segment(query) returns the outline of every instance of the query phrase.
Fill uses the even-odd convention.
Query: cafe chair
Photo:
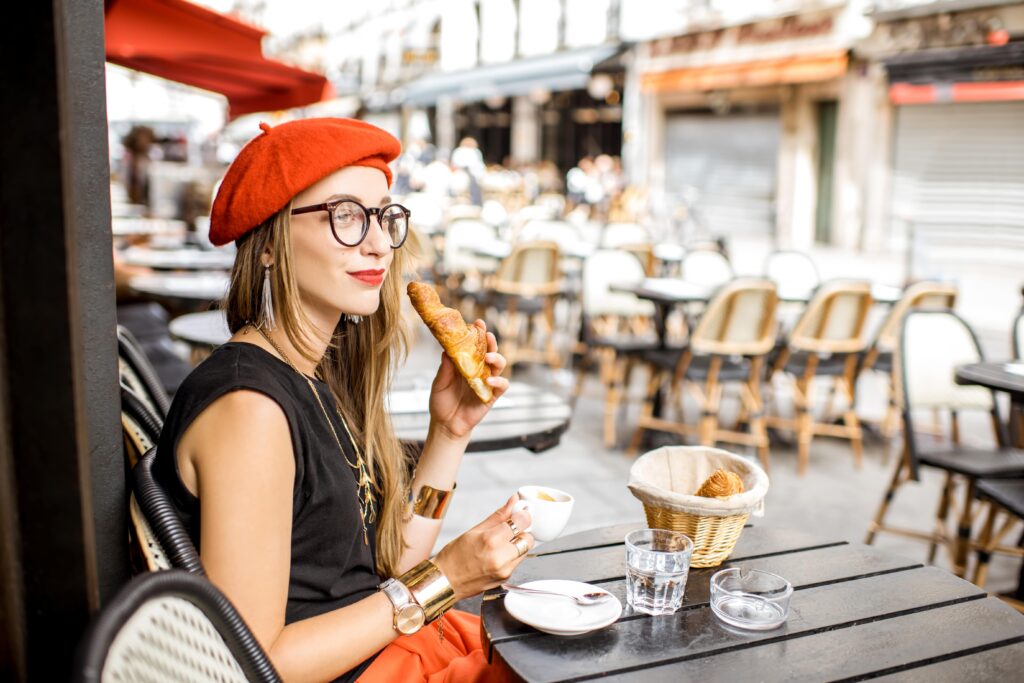
[[[654,307],[651,302],[639,299],[634,294],[612,291],[611,286],[623,284],[640,284],[646,275],[642,264],[630,253],[614,249],[598,250],[585,261],[583,270],[582,327],[577,352],[580,356],[574,398],[581,394],[587,371],[596,361],[599,369],[599,376],[605,392],[603,427],[603,439],[606,447],[613,447],[616,442],[616,418],[623,395],[628,388],[632,369],[639,358],[638,352],[656,348],[658,343],[653,325]]]
[[[601,238],[601,247],[605,249],[613,249],[631,245],[650,244],[652,239],[649,231],[642,226],[634,223],[609,223],[604,229]]]
[[[153,414],[149,407],[137,394],[122,384],[121,389],[121,417],[126,469],[130,472],[146,452],[155,447],[162,425],[162,420]],[[129,494],[129,551],[134,569],[138,571],[155,571],[171,568],[170,560],[138,505],[134,493]]]
[[[400,199],[401,204],[411,211],[412,223],[421,233],[428,235],[443,232],[444,224],[444,206],[440,199],[427,193],[413,192]]]
[[[495,260],[474,254],[474,247],[497,239],[495,228],[483,221],[471,219],[461,219],[450,223],[445,232],[440,280],[443,285],[439,291],[447,304],[461,309],[465,305],[471,303],[476,309],[479,305],[485,275],[495,270]]]
[[[121,382],[133,391],[146,405],[150,410],[162,420],[170,407],[170,400],[155,368],[149,360],[136,339],[126,327],[118,324],[116,331],[118,350],[118,365]]]
[[[636,454],[646,430],[668,431],[685,436],[697,436],[701,445],[712,446],[722,441],[754,447],[764,468],[769,468],[769,446],[761,387],[766,358],[774,346],[777,297],[775,285],[767,279],[735,279],[720,289],[707,306],[682,353],[660,350],[644,352],[643,357],[652,370],[641,414],[628,451]],[[654,416],[653,407],[656,395],[668,382],[672,395],[679,397],[684,384],[690,388],[700,407],[700,417],[695,425]],[[747,432],[722,428],[719,415],[723,390],[726,384],[738,384],[740,401],[740,422],[747,425]]]
[[[472,204],[458,203],[456,204],[451,204],[447,209],[445,213],[445,219],[450,222],[451,221],[465,219],[482,219],[482,207]]]
[[[687,250],[684,255],[681,264],[681,278],[692,283],[712,287],[716,287],[726,283],[734,277],[734,273],[731,263],[720,251],[708,249]]]
[[[993,392],[983,387],[957,385],[954,380],[955,368],[962,364],[982,362],[983,355],[975,334],[966,322],[952,311],[911,310],[904,318],[898,346],[894,358],[897,396],[904,423],[903,454],[869,529],[866,540],[869,545],[880,531],[929,542],[928,561],[933,562],[939,544],[950,548],[954,573],[964,576],[973,522],[977,482],[984,478],[1008,478],[1024,476],[1024,451],[1007,447],[1006,438]],[[923,532],[886,525],[885,517],[898,489],[908,481],[919,481],[920,467],[929,467],[946,474],[932,532]],[[996,445],[992,447],[964,445],[960,442],[959,415],[969,410],[981,410],[990,413]],[[920,411],[948,412],[949,436],[935,445],[926,444],[915,428],[915,417]],[[946,527],[950,515],[958,517],[957,533],[951,534]],[[957,488],[964,489],[957,504]]]
[[[552,221],[556,219],[557,213],[553,207],[545,205],[534,204],[530,204],[521,207],[513,214],[511,223],[514,231],[518,232],[528,223],[532,221]]]
[[[937,310],[954,309],[957,295],[956,287],[950,284],[929,281],[915,283],[907,288],[897,303],[893,305],[883,321],[870,345],[862,357],[859,374],[868,371],[877,371],[886,376],[887,409],[879,427],[886,450],[899,426],[899,412],[895,399],[893,371],[893,354],[897,346],[901,322],[909,311],[920,309]]]
[[[1017,527],[1018,522],[1024,521],[1024,479],[982,479],[977,482],[976,487],[978,500],[988,503],[988,510],[976,546],[976,563],[972,582],[984,589],[986,582],[989,562],[993,553],[998,552],[1024,558],[1024,549],[1020,546],[1005,546],[1000,543],[1010,531]],[[1024,611],[1024,602],[1009,600],[1012,605],[1020,611]],[[1003,522],[996,526],[1000,516]]]
[[[764,277],[773,281],[780,287],[811,291],[821,283],[820,273],[816,265],[809,255],[803,252],[792,250],[774,250],[766,256],[763,266]]]
[[[791,430],[796,433],[798,444],[798,475],[806,474],[812,440],[815,435],[838,437],[850,440],[856,466],[860,467],[862,460],[862,431],[855,409],[855,391],[859,357],[866,347],[864,331],[866,318],[872,303],[870,284],[865,282],[845,281],[831,281],[819,287],[777,353],[768,375],[769,384],[777,374],[792,378],[794,417],[785,417],[779,414],[776,400],[776,414],[767,417],[769,427]],[[833,424],[829,413],[820,420],[815,419],[813,385],[816,378],[830,378],[833,384],[832,391],[841,393],[847,404],[842,416],[843,424]]]
[[[553,241],[517,242],[511,254],[502,261],[490,284],[491,297],[489,304],[498,311],[494,328],[510,371],[519,362],[542,362],[554,369],[562,366],[562,358],[554,343],[555,321],[555,306],[563,287],[560,265],[560,253],[558,245]]]
[[[123,383],[120,387],[121,401],[121,419],[126,461],[128,468],[134,467],[143,454],[156,445],[163,423],[163,419],[155,414],[149,404],[144,401],[141,396]]]
[[[132,471],[132,482],[134,495],[140,509],[153,534],[172,566],[196,574],[205,574],[200,557],[180,517],[171,502],[168,494],[153,476],[152,470],[156,455],[156,448],[151,448],[139,461]]]
[[[216,681],[224,683],[279,683],[281,679],[264,651],[241,616],[225,595],[206,578],[178,570],[139,575],[126,584],[100,612],[90,625],[78,649],[74,677],[77,683],[112,683],[122,681],[146,681],[152,683],[190,683],[196,681]]]

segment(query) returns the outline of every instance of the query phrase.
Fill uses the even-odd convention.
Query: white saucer
[[[539,630],[556,635],[578,635],[611,625],[618,619],[622,611],[621,602],[614,596],[595,605],[581,606],[571,599],[554,596],[533,595],[511,591],[505,595],[504,604],[509,614],[518,620]],[[570,580],[540,580],[526,583],[522,587],[580,595],[590,592],[608,592],[598,586]]]

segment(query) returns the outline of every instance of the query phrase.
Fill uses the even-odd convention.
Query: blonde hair
[[[377,513],[376,554],[378,575],[389,577],[396,574],[405,544],[402,536],[403,516],[411,464],[394,432],[384,402],[394,371],[406,355],[408,340],[401,313],[404,270],[412,259],[404,247],[394,251],[394,260],[381,289],[381,302],[376,312],[366,317],[357,325],[339,320],[326,352],[317,365],[317,375],[327,383],[362,454],[374,486]],[[233,334],[246,325],[260,320],[264,269],[260,256],[269,251],[273,259],[270,275],[277,327],[283,330],[294,347],[310,361],[316,361],[307,331],[312,329],[312,323],[302,308],[300,295],[292,266],[289,205],[239,240],[228,293],[224,303],[229,328]]]

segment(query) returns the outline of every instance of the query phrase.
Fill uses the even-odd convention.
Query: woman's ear
[[[269,245],[264,251],[261,256],[261,262],[264,267],[271,266],[273,265],[273,258]]]

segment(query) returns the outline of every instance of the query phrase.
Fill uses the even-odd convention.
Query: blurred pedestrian
[[[451,155],[451,164],[453,168],[464,171],[467,177],[468,188],[470,201],[473,205],[482,206],[482,195],[480,182],[486,170],[483,155],[476,140],[471,137],[464,137]]]

